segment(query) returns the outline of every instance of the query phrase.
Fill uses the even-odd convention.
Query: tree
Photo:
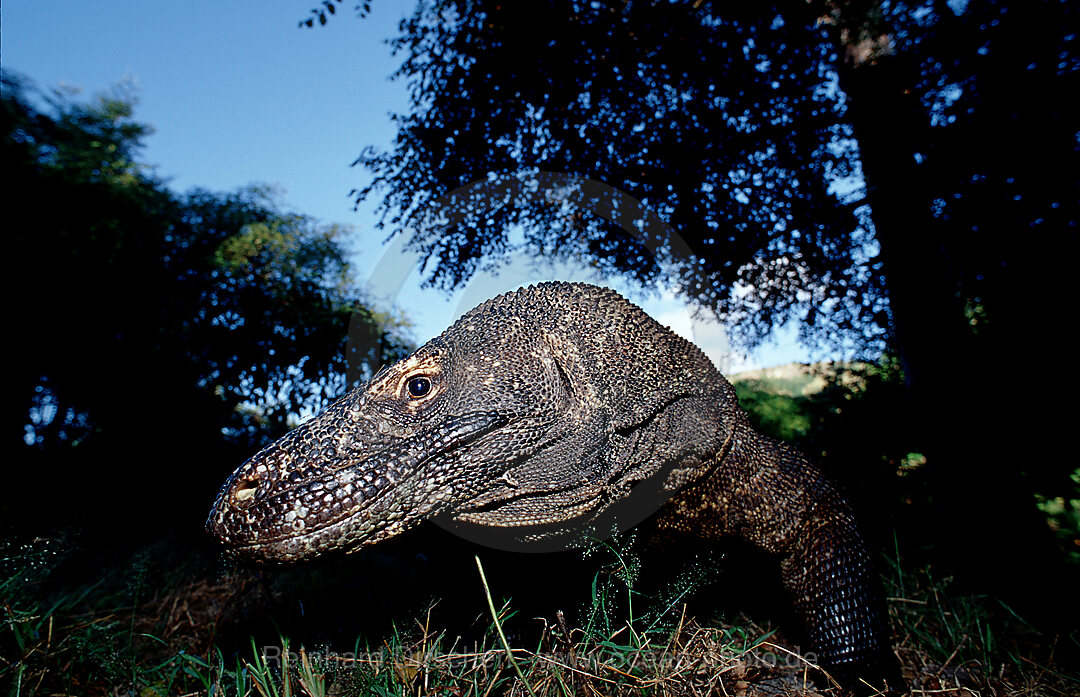
[[[320,409],[346,389],[346,332],[351,321],[376,340],[360,359],[362,377],[403,352],[402,322],[359,305],[360,295],[351,284],[339,228],[279,210],[269,190],[251,189],[224,195],[201,191],[176,196],[137,160],[147,127],[134,121],[132,96],[121,92],[81,103],[68,93],[39,97],[5,74],[1,128],[6,187],[11,294],[9,328],[17,334],[5,396],[8,413],[4,446],[12,471],[11,490],[28,494],[4,500],[7,523],[34,521],[60,527],[76,522],[105,530],[117,523],[138,534],[177,521],[196,532],[222,476],[256,447],[283,433],[300,415]]]
[[[568,0],[529,4],[424,0],[394,44],[405,57],[397,77],[410,83],[412,103],[391,151],[366,150],[358,160],[375,178],[357,197],[379,196],[391,231],[413,230],[434,285],[460,285],[481,263],[512,252],[579,255],[604,268],[652,282],[663,264],[686,297],[713,311],[746,343],[754,343],[787,319],[799,320],[802,339],[877,351],[885,342],[900,355],[921,422],[931,486],[926,539],[946,547],[942,555],[985,570],[1007,548],[1018,574],[996,572],[986,578],[1020,580],[1041,566],[1049,537],[1034,508],[1032,490],[1067,487],[1071,459],[1063,456],[1061,419],[1026,405],[1052,403],[1049,389],[1026,395],[1004,373],[1019,361],[1044,358],[1032,349],[1058,336],[1078,245],[1076,106],[1067,96],[1078,92],[1076,8],[1062,0],[901,3],[855,0],[794,3],[628,2],[590,3]],[[438,222],[425,217],[434,204],[465,183],[484,179],[503,192],[547,169],[597,180],[640,200],[679,233],[685,248],[666,238],[644,241],[580,212],[596,207],[581,193],[561,193],[558,205],[537,205],[516,195],[461,197],[459,210]],[[967,533],[977,519],[982,533]]]
[[[430,283],[449,288],[464,282],[483,260],[517,253],[583,257],[607,270],[654,282],[663,268],[688,298],[719,313],[746,344],[756,343],[789,319],[807,319],[804,340],[879,349],[887,321],[883,286],[869,233],[856,214],[857,195],[835,189],[859,170],[850,133],[828,61],[833,49],[825,36],[756,3],[746,3],[734,18],[685,5],[638,3],[620,5],[559,2],[537,5],[422,3],[395,46],[407,55],[399,74],[413,86],[413,110],[402,118],[396,146],[391,152],[366,151],[358,160],[375,178],[357,197],[383,193],[382,208],[394,230],[416,229],[413,244],[431,264]],[[634,239],[619,226],[582,214],[566,216],[562,206],[533,206],[515,196],[464,200],[455,223],[447,228],[426,219],[433,203],[458,188],[485,177],[508,184],[541,171],[564,172],[610,184],[660,215],[687,242],[684,247],[642,225],[642,238]],[[581,211],[595,206],[589,191],[561,191],[564,206]],[[523,242],[510,238],[515,225],[526,229]],[[614,209],[626,203],[611,197],[598,205]]]
[[[969,3],[838,3],[828,8],[833,40],[847,48],[838,73],[850,103],[849,114],[859,145],[894,324],[892,343],[902,359],[927,445],[932,504],[926,512],[929,530],[965,531],[981,518],[978,535],[952,533],[952,543],[941,545],[956,562],[987,573],[1002,556],[1012,561],[993,578],[1023,595],[1027,577],[1046,574],[1051,588],[1062,575],[1046,562],[1053,558],[1047,527],[1032,508],[1033,492],[1069,492],[1066,413],[1042,405],[1057,403],[1053,383],[1013,376],[1048,360],[1042,348],[1063,336],[1072,262],[1080,248],[1077,119],[1075,102],[1062,96],[1080,89],[1080,63],[1075,52],[1077,13],[1068,2],[998,2]]]

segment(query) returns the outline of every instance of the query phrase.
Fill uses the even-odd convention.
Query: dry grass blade
[[[476,563],[484,590],[487,602],[499,639],[505,650],[507,658],[525,687],[531,697],[537,697],[517,662],[514,658],[513,654],[502,628],[497,612],[495,608],[489,586],[479,556],[475,556]]]

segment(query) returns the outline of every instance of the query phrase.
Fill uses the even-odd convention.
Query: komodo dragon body
[[[737,403],[735,391],[698,348],[661,325],[613,291],[584,284],[544,283],[501,295],[468,312],[442,334],[248,460],[227,480],[208,519],[208,529],[237,555],[256,560],[296,561],[343,549],[350,550],[394,536],[427,519],[440,518],[470,529],[496,532],[501,543],[563,546],[634,524],[664,503],[659,528],[696,535],[708,541],[725,536],[739,536],[779,559],[783,579],[820,661],[836,673],[882,678],[892,665],[878,581],[849,507],[837,491],[798,451],[756,433]]]

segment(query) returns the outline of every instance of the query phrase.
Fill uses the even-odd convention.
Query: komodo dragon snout
[[[692,534],[707,542],[729,535],[739,536],[778,558],[783,579],[820,661],[835,668],[881,677],[891,661],[880,585],[847,502],[803,455],[752,430],[733,389],[701,351],[613,291],[585,284],[545,283],[504,294],[472,309],[439,336],[248,460],[225,482],[206,527],[237,555],[257,560],[294,561],[374,543],[433,518],[497,546],[565,547],[627,528],[666,504],[657,520],[660,530]]]

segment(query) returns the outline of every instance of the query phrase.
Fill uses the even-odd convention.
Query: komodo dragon
[[[437,516],[469,529],[500,533],[499,542],[560,546],[634,524],[664,503],[658,524],[662,530],[694,534],[707,541],[734,534],[779,558],[782,578],[820,661],[850,685],[861,676],[878,680],[895,675],[879,582],[847,502],[801,453],[755,432],[737,403],[735,391],[697,347],[676,335],[612,290],[583,284],[543,283],[501,295],[466,313],[446,331],[243,463],[225,483],[210,514],[207,529],[238,556],[254,560],[296,561],[376,543]]]

